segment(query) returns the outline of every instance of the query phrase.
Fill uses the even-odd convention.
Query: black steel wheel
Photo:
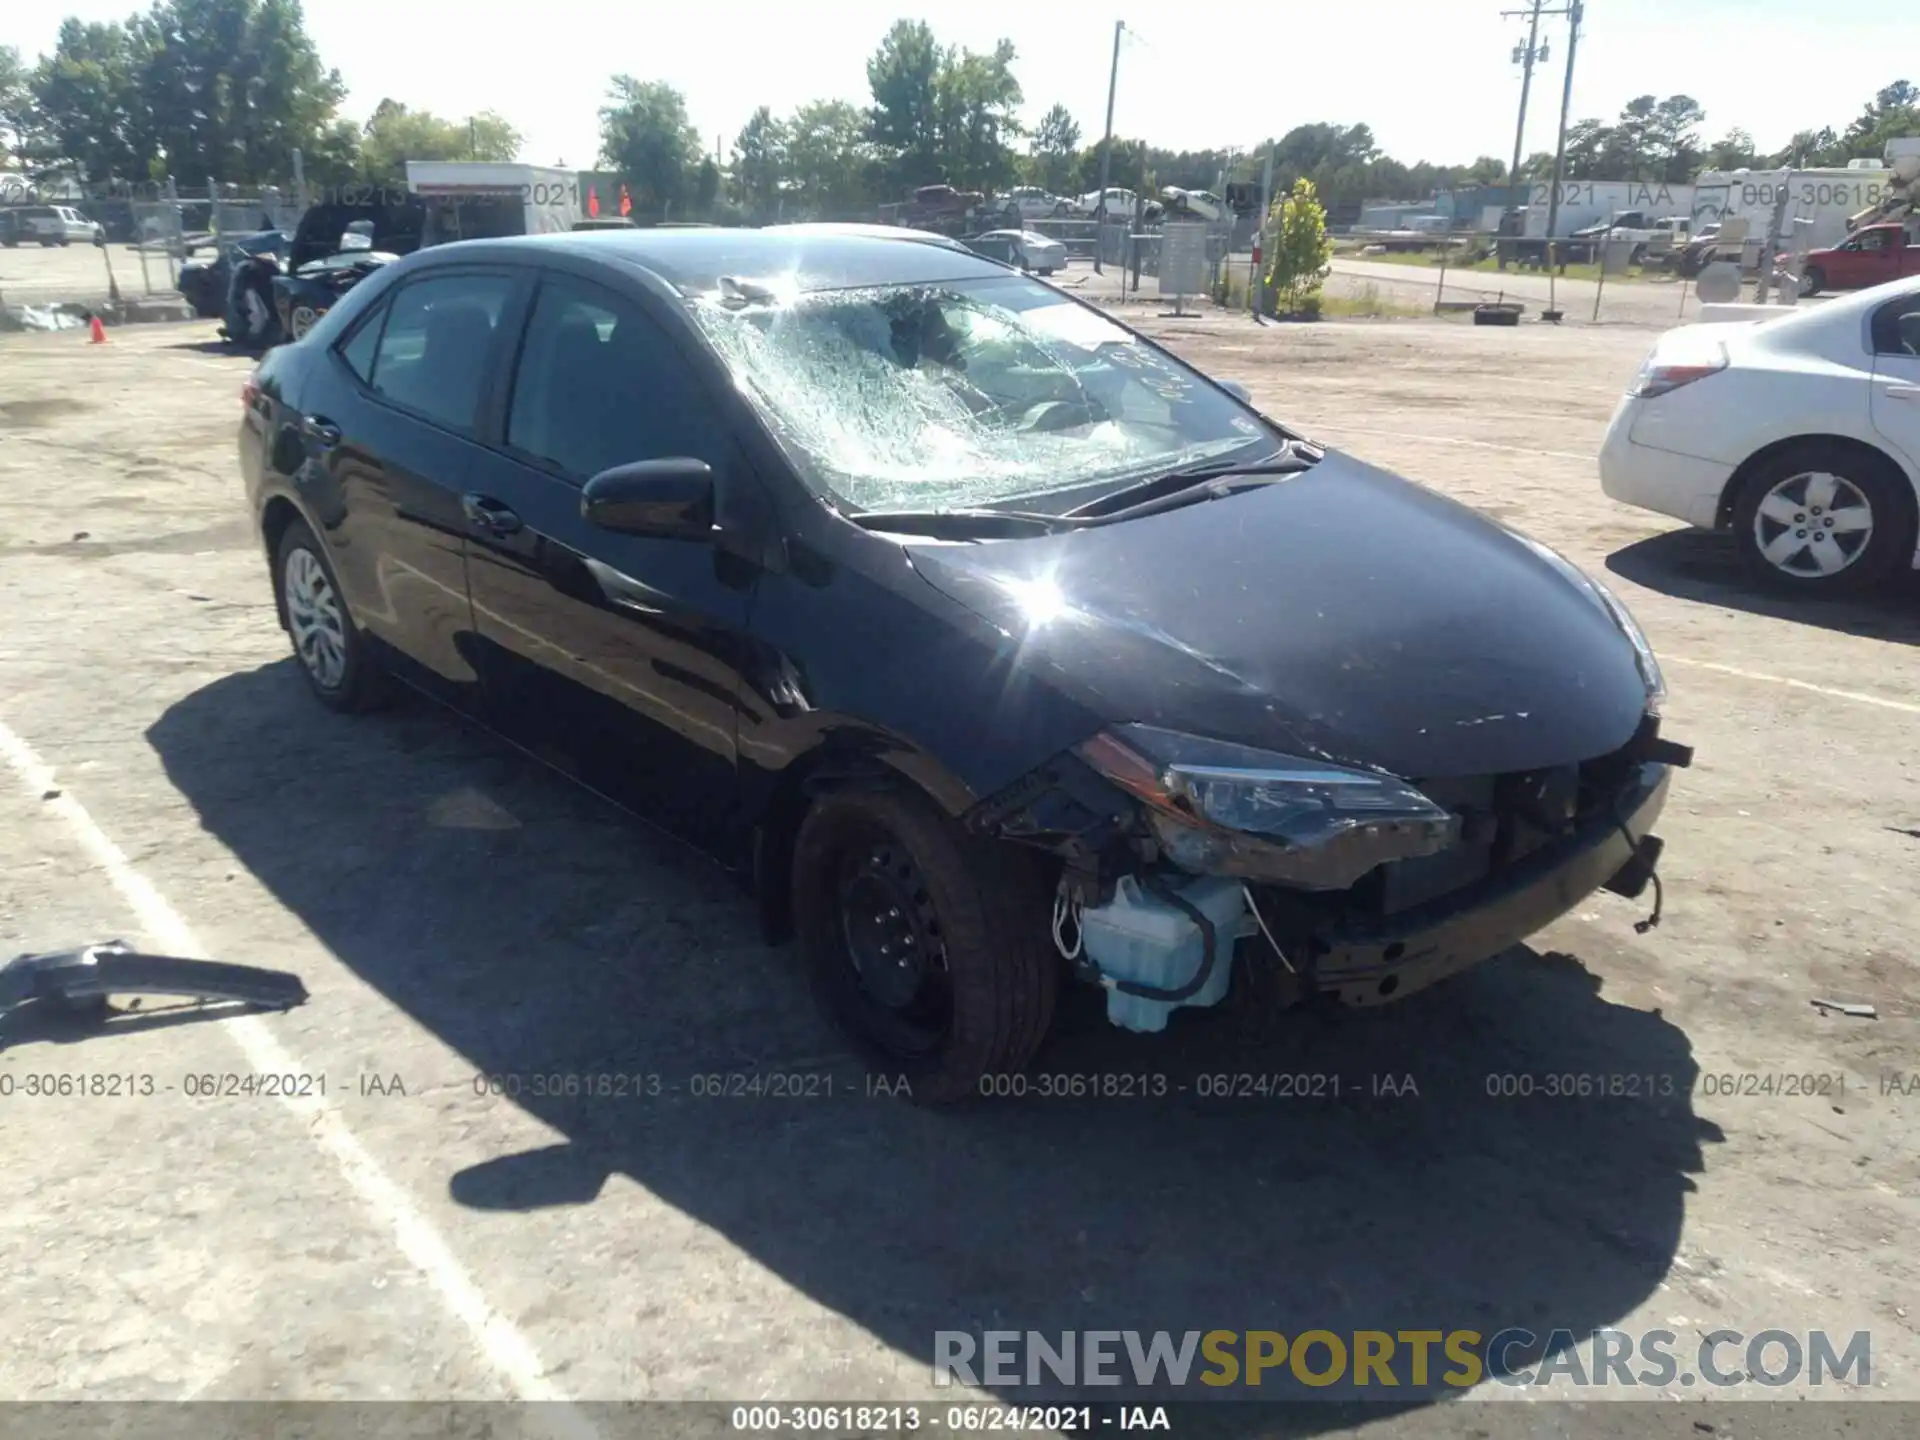
[[[851,789],[822,795],[805,818],[795,842],[792,888],[796,932],[817,996],[882,1073],[906,1079],[916,1100],[938,1104],[977,1094],[985,1077],[1020,1070],[1036,1051],[1050,1023],[1060,970],[1050,948],[1043,890],[1025,856],[1006,844],[972,838],[920,797],[885,790]]]

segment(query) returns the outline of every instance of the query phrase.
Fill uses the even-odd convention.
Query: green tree
[[[870,111],[870,140],[889,156],[895,185],[907,188],[940,180],[944,171],[937,154],[936,85],[945,60],[944,52],[925,21],[896,20],[866,64],[873,104]]]
[[[53,54],[40,58],[29,86],[42,133],[42,158],[51,163],[71,165],[88,180],[145,177],[152,151],[137,154],[135,136],[140,127],[134,78],[135,54],[127,29],[117,22],[86,23],[70,17],[61,24]]]
[[[1064,105],[1056,104],[1048,110],[1034,130],[1031,139],[1032,181],[1055,193],[1065,193],[1073,189],[1081,132],[1078,124]]]
[[[693,188],[693,202],[695,213],[706,215],[711,214],[718,199],[722,178],[719,166],[712,156],[702,156],[694,175]]]
[[[381,101],[366,124],[358,146],[358,170],[364,178],[381,183],[404,183],[406,160],[512,162],[519,156],[522,135],[499,114],[489,111],[460,120],[444,118],[388,98]]]
[[[1464,183],[1475,185],[1492,186],[1503,184],[1507,180],[1508,162],[1493,156],[1480,156],[1465,171],[1461,178]]]
[[[0,46],[0,152],[24,169],[28,164],[33,132],[37,124],[29,69],[22,61],[17,47]]]
[[[611,80],[606,103],[600,111],[602,164],[619,172],[631,184],[635,207],[643,212],[660,214],[688,199],[701,158],[701,144],[680,91],[665,82],[639,80],[629,75],[617,75]]]
[[[1302,314],[1315,309],[1322,285],[1329,271],[1334,246],[1327,230],[1326,214],[1311,180],[1303,177],[1294,182],[1289,192],[1271,206],[1263,242],[1271,259],[1263,284],[1262,308],[1266,314]]]
[[[1672,95],[1656,104],[1644,131],[1644,145],[1649,177],[1671,184],[1688,182],[1701,167],[1703,155],[1699,129],[1707,116],[1697,100],[1685,95]]]
[[[870,207],[885,170],[869,138],[869,117],[856,107],[843,101],[819,101],[800,107],[783,126],[786,139],[786,178],[796,210],[812,218],[851,219]]]
[[[1012,143],[1022,132],[1017,113],[1025,96],[1011,68],[1016,53],[1011,41],[1002,39],[986,54],[960,48],[946,51],[934,86],[936,129],[939,152],[946,162],[947,179],[957,186],[991,191],[1012,184],[1019,165]]]
[[[310,148],[331,122],[346,90],[337,72],[324,67],[308,34],[298,0],[162,0],[128,23],[135,90],[129,139],[148,170],[170,174],[181,184],[198,186],[210,180],[250,183],[284,180],[290,174],[292,150]]]
[[[1863,112],[1840,137],[1851,158],[1883,159],[1887,140],[1920,135],[1920,88],[1905,80],[1900,80],[1879,91]]]
[[[1735,127],[1719,140],[1708,147],[1702,159],[1704,169],[1723,171],[1755,167],[1760,161],[1752,135],[1743,129]]]
[[[787,127],[772,116],[769,106],[760,106],[735,138],[732,150],[731,171],[735,200],[751,217],[771,216],[778,208],[781,183],[787,168]]]
[[[1844,164],[1851,151],[1830,126],[1818,130],[1804,130],[1796,133],[1784,148],[1767,159],[1767,168],[1820,168]]]

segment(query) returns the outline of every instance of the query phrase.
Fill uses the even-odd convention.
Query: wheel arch
[[[889,788],[922,796],[950,816],[962,815],[979,797],[934,757],[897,739],[854,730],[834,730],[769,778],[768,788],[753,815],[752,882],[766,943],[783,944],[794,935],[790,885],[795,838],[814,797],[826,789],[866,787]]]
[[[276,493],[267,498],[261,510],[260,531],[269,571],[272,575],[281,541],[289,528],[296,522],[313,526],[295,502],[284,494]],[[283,630],[287,628],[284,593],[277,579],[272,586],[276,618]]]
[[[1920,514],[1920,479],[1884,448],[1854,436],[1826,433],[1799,434],[1772,442],[1758,449],[1736,468],[1723,488],[1715,511],[1715,529],[1730,529],[1740,493],[1755,472],[1776,457],[1798,447],[1817,444],[1834,446],[1856,452],[1872,463],[1888,469],[1903,480],[1915,512]]]

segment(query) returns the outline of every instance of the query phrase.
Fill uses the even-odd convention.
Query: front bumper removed
[[[1674,766],[1647,761],[1617,798],[1612,813],[1589,820],[1565,839],[1532,853],[1484,881],[1382,920],[1336,922],[1311,936],[1311,958],[1302,966],[1314,990],[1357,1008],[1396,1001],[1504,952],[1565,914],[1627,870],[1640,870],[1650,832],[1665,806]]]

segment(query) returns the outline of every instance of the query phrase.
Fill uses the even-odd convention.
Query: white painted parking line
[[[282,1097],[388,1232],[398,1248],[423,1274],[449,1312],[471,1332],[483,1355],[519,1399],[552,1403],[547,1413],[563,1440],[600,1440],[596,1428],[548,1378],[545,1366],[525,1333],[494,1309],[436,1228],[358,1140],[333,1102],[314,1096]],[[163,951],[188,957],[205,955],[186,922],[72,795],[57,784],[55,772],[16,732],[0,720],[0,751],[31,797],[64,820],[83,849],[101,869],[151,938]],[[246,1015],[219,1023],[255,1073],[303,1073],[309,1068],[287,1050],[261,1016]]]
[[[1782,677],[1712,662],[1701,661],[1662,653],[1659,657],[1661,665],[1676,664],[1706,670],[1734,677],[1804,690],[1830,697],[1920,716],[1920,704],[1830,687],[1788,677]]]

